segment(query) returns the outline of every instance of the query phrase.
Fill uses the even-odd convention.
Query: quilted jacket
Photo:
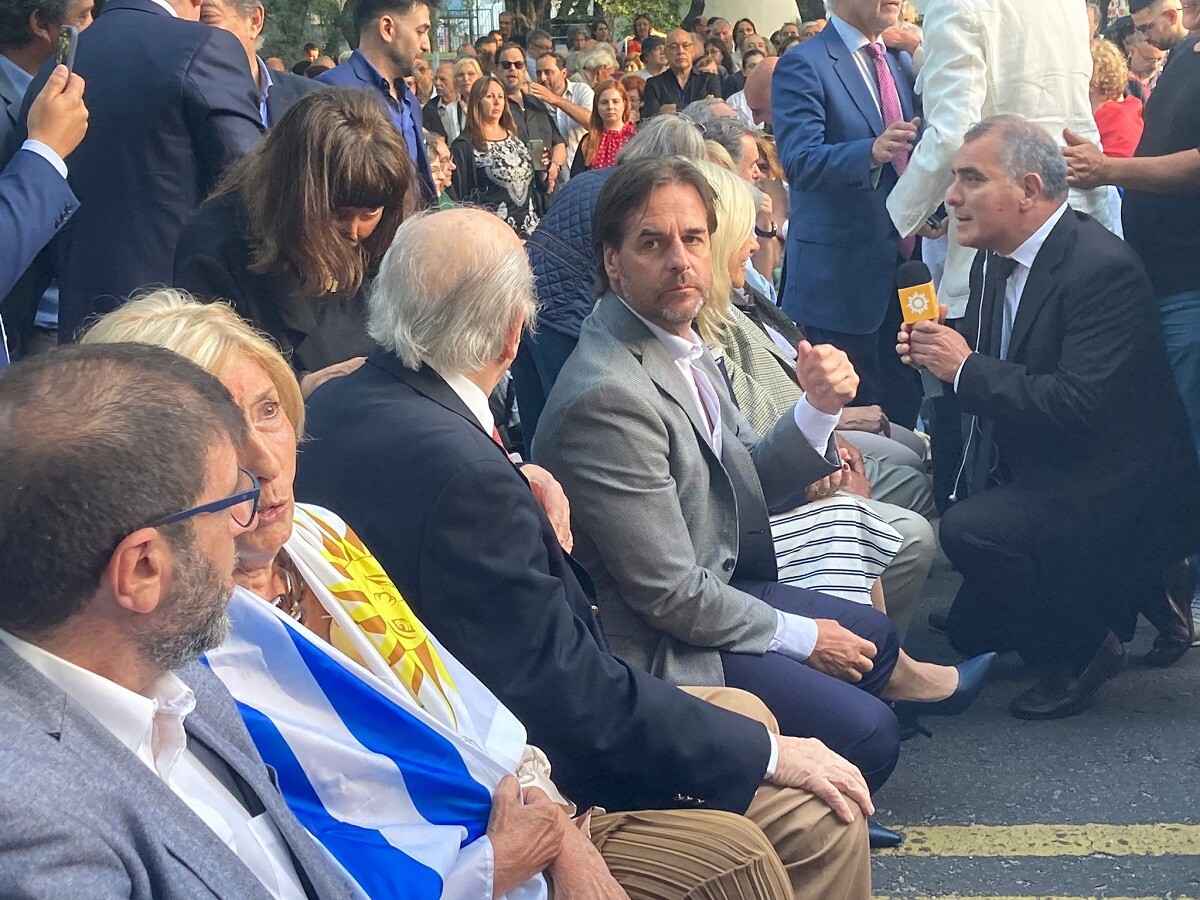
[[[576,339],[583,321],[595,305],[596,295],[592,241],[592,223],[600,191],[615,169],[611,168],[589,171],[571,179],[562,189],[526,244],[538,296],[542,304],[537,325]]]

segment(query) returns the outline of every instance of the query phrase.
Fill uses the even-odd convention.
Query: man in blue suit
[[[431,205],[437,198],[422,131],[422,114],[420,104],[403,79],[412,74],[414,61],[430,50],[431,7],[437,7],[437,0],[358,0],[354,7],[354,22],[360,45],[346,62],[322,74],[317,80],[325,84],[369,90],[380,98],[407,146],[422,187],[422,205]]]
[[[29,111],[29,137],[0,173],[0,244],[5,250],[0,256],[0,296],[7,294],[36,255],[72,215],[79,204],[67,183],[64,159],[78,146],[87,130],[88,111],[83,102],[84,81],[77,75],[72,75],[63,65],[55,69]],[[6,367],[9,360],[3,326],[0,322],[0,369]]]
[[[74,69],[88,82],[89,132],[72,159],[69,181],[81,208],[58,236],[56,257],[60,296],[59,342],[70,342],[80,325],[92,315],[112,310],[141,287],[171,283],[175,246],[182,228],[232,162],[254,147],[262,137],[258,98],[243,49],[230,33],[198,23],[201,0],[107,0],[103,14],[79,39]],[[36,80],[21,115],[24,123],[31,97],[40,88]]]
[[[856,404],[882,406],[890,420],[912,427],[920,407],[920,387],[915,371],[898,363],[893,347],[900,320],[895,280],[897,266],[914,253],[912,239],[901,242],[885,207],[887,197],[906,164],[918,131],[910,56],[885,49],[879,35],[898,20],[899,0],[835,0],[827,29],[782,55],[772,83],[772,110],[780,157],[790,182],[791,214],[787,243],[783,308],[804,330],[812,343],[831,343],[846,352],[861,378]]]

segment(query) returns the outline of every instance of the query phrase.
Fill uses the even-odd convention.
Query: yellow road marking
[[[1048,857],[1065,856],[1084,857],[1099,854],[1115,856],[1183,856],[1200,855],[1200,825],[1158,823],[1150,824],[1116,825],[1108,824],[1058,825],[1040,824],[989,826],[915,826],[898,828],[905,836],[905,843],[893,850],[876,851],[877,856],[965,857]]]

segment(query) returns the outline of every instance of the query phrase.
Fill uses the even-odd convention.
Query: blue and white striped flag
[[[206,655],[206,662],[232,693],[261,757],[277,770],[281,791],[298,819],[373,900],[392,898],[490,898],[490,845],[484,838],[490,814],[492,793],[503,776],[512,773],[525,737],[513,718],[480,683],[447,654],[466,699],[480,701],[484,734],[479,741],[459,734],[423,711],[408,693],[397,689],[313,635],[273,607],[239,587],[228,607],[233,626],[226,643]],[[539,876],[507,895],[510,900],[542,900],[547,894],[545,880]]]

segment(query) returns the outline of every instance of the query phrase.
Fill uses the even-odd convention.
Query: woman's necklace
[[[272,605],[279,609],[298,623],[303,624],[305,617],[305,611],[302,604],[305,592],[305,587],[302,580],[292,567],[292,563],[286,554],[281,553],[279,560],[275,564],[284,581],[284,591],[271,600]]]

